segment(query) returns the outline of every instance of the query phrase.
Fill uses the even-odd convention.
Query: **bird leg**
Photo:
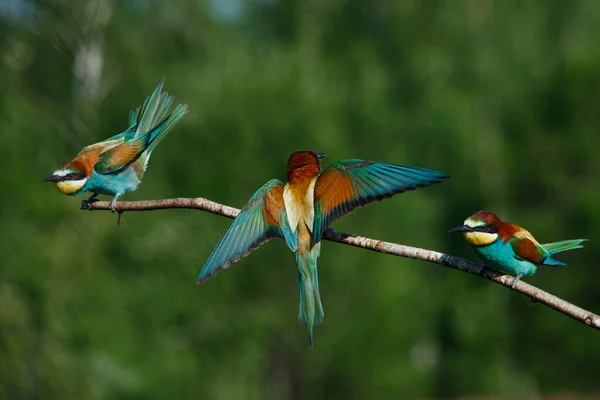
[[[95,202],[99,201],[97,198],[98,195],[99,194],[94,192],[86,201],[86,199],[82,200],[82,202],[81,209],[85,210],[89,210],[92,208],[89,206]]]
[[[513,279],[513,281],[511,285],[511,290],[515,290],[514,289],[516,285],[519,281],[524,275],[525,274],[517,274]]]
[[[113,199],[111,201],[109,205],[109,209],[114,213],[116,211],[117,211],[115,207],[116,205],[117,200],[119,196],[117,195],[115,195]]]

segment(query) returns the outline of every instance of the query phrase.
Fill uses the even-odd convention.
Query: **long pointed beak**
[[[463,232],[471,232],[473,229],[465,225],[461,225],[453,228],[448,231],[448,233]]]
[[[327,154],[326,152],[318,152],[317,155],[318,159],[320,160],[328,155]]]
[[[52,175],[43,179],[42,182],[58,182],[60,181],[62,177],[57,175]]]

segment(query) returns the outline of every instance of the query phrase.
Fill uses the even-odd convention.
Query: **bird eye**
[[[73,179],[75,178],[75,174],[73,173],[71,173],[65,176],[67,177],[65,178],[69,179]]]

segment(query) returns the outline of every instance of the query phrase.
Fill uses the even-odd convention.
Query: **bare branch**
[[[510,289],[514,277],[487,268],[482,265],[460,258],[429,250],[366,238],[336,231],[330,228],[325,231],[323,239],[377,252],[429,262],[476,275],[494,282]],[[235,218],[241,210],[217,203],[204,198],[174,198],[172,199],[120,202],[116,203],[116,211],[120,213],[127,211],[146,211],[175,208],[196,209],[210,212],[214,214],[231,218]],[[563,314],[592,327],[600,330],[600,316],[568,302],[523,281],[519,281],[515,286],[514,290],[530,298],[534,302],[539,302]],[[99,201],[89,204],[84,201],[81,209],[94,210],[109,210],[109,201]]]

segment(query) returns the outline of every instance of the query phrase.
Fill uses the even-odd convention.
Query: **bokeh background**
[[[111,213],[79,211],[81,198],[64,197],[42,179],[85,146],[127,129],[129,110],[140,105],[163,75],[166,89],[191,111],[154,153],[143,185],[125,200],[201,196],[239,208],[268,178],[284,179],[287,155],[302,148],[329,152],[325,163],[347,158],[362,158],[438,169],[453,175],[449,181],[361,209],[334,224],[338,230],[474,258],[465,242],[445,232],[476,210],[487,209],[528,228],[543,242],[584,237],[591,239],[584,249],[566,253],[567,268],[546,268],[525,280],[584,308],[599,312],[600,146],[600,1],[400,0],[187,0],[1,0],[0,5],[0,228],[0,399],[298,399],[593,398],[600,395],[600,334],[541,305],[528,307],[529,299],[477,277],[418,261],[397,258],[328,242],[323,244],[319,266],[326,321],[315,329],[315,348],[309,351],[306,330],[297,322],[297,289],[295,264],[283,241],[272,241],[205,284],[197,287],[194,279],[230,220],[200,211],[172,210],[124,214],[121,227]]]

